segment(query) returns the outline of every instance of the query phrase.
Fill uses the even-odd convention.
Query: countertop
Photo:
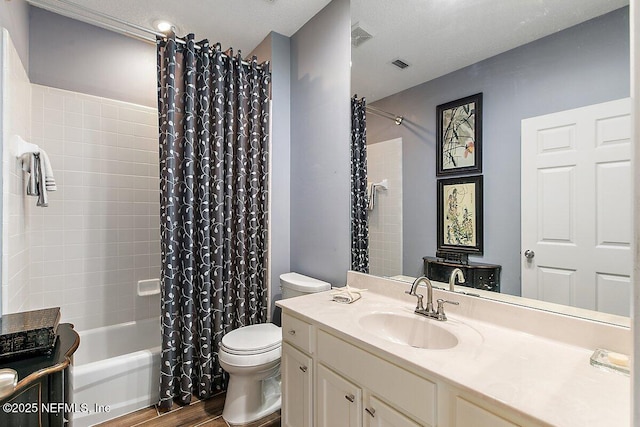
[[[396,298],[369,291],[364,293],[360,300],[348,305],[332,302],[330,291],[280,301],[276,304],[285,312],[307,321],[337,336],[410,371],[435,379],[439,379],[474,394],[488,402],[501,406],[535,422],[555,426],[611,426],[622,427],[630,425],[630,378],[620,373],[607,371],[590,365],[590,358],[594,350],[535,335],[465,316],[447,305],[449,321],[437,323],[458,337],[459,345],[447,350],[427,350],[394,343],[381,338],[363,328],[360,320],[368,314],[376,312],[390,312],[411,315],[416,304],[400,295]],[[477,304],[471,297],[455,296],[461,304]],[[434,301],[439,294],[434,289]]]

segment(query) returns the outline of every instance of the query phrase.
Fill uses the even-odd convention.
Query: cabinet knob
[[[306,373],[308,369],[307,366],[303,366],[305,365],[299,367],[299,369],[304,373]]]
[[[293,336],[294,335],[296,334],[296,331],[292,329],[288,331],[289,334]]]
[[[365,410],[371,417],[375,417],[375,409],[373,408],[365,408]]]
[[[355,398],[356,397],[352,394],[347,394],[349,395],[345,395],[345,398],[350,402],[354,402]]]

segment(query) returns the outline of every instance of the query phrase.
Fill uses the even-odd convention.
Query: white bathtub
[[[154,318],[88,330],[80,333],[80,346],[74,356],[74,364],[72,370],[73,401],[78,409],[73,415],[73,427],[86,427],[140,409],[157,404],[159,397],[160,357],[161,336],[159,318]],[[100,411],[108,407],[109,411]]]

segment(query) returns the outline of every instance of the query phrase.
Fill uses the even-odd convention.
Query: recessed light
[[[164,20],[155,20],[153,23],[153,27],[160,32],[165,34],[175,28],[175,25],[168,21]]]

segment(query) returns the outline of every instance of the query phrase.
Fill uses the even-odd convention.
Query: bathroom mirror
[[[502,265],[501,293],[483,296],[625,325],[630,324],[625,313],[604,314],[596,312],[597,308],[571,307],[521,298],[521,270],[524,263],[521,242],[521,120],[629,97],[629,25],[628,0],[542,0],[534,2],[512,2],[508,0],[482,0],[459,2],[425,2],[417,0],[391,4],[385,1],[352,0],[352,93],[367,98],[367,105],[403,117],[401,126],[380,114],[367,114],[368,161],[371,181],[388,180],[388,189],[379,191],[377,201],[388,200],[389,205],[370,213],[370,247],[371,273],[376,275],[416,277],[423,272],[422,257],[436,255],[436,205],[437,183],[435,154],[436,106],[477,93],[483,93],[484,255],[470,257],[470,261]],[[620,275],[618,297],[630,305],[629,279]]]

